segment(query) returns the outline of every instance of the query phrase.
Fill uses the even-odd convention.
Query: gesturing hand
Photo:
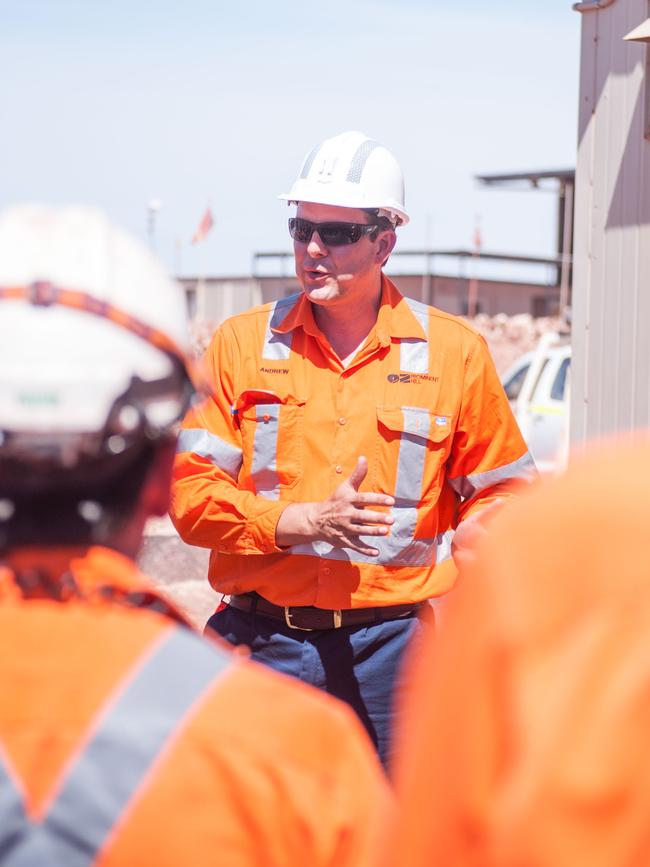
[[[360,456],[352,474],[323,502],[290,504],[281,515],[276,528],[276,542],[279,547],[291,546],[309,541],[325,541],[338,548],[348,548],[368,556],[377,556],[379,552],[376,548],[370,547],[361,540],[360,536],[385,536],[394,520],[392,516],[383,512],[370,511],[369,506],[394,506],[394,498],[383,494],[359,492],[359,488],[368,472],[367,458]]]

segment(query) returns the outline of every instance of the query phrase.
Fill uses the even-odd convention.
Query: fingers
[[[358,507],[363,508],[367,506],[386,506],[390,507],[394,506],[395,502],[394,498],[388,495],[376,493],[358,493],[352,500],[353,504]]]
[[[359,538],[343,536],[339,541],[337,547],[340,547],[353,550],[369,557],[375,557],[379,555],[379,550],[375,548],[370,547]]]
[[[360,456],[357,461],[357,465],[347,481],[356,492],[359,488],[366,476],[368,471],[368,464],[367,460],[364,456]]]
[[[350,517],[350,522],[354,525],[368,525],[370,528],[373,525],[392,525],[394,521],[393,515],[381,512],[376,512],[363,509],[359,510],[352,510]]]

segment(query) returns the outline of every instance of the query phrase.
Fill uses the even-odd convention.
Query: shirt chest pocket
[[[377,406],[377,449],[374,462],[375,474],[373,481],[373,489],[395,496],[398,503],[415,505],[437,499],[444,479],[444,467],[451,448],[452,432],[452,419],[450,415],[416,407]]]
[[[240,410],[239,421],[242,438],[243,460],[240,484],[244,488],[269,499],[279,499],[281,490],[293,488],[303,474],[303,418],[305,401],[292,399],[281,402],[257,402]]]

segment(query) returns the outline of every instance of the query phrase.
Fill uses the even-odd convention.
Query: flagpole
[[[197,269],[196,297],[197,301],[196,308],[197,314],[197,318],[205,318],[206,309],[205,296],[205,252],[198,257],[199,265]],[[209,204],[205,210],[193,237],[191,243],[194,244],[204,241],[207,235],[214,225],[214,221]]]
[[[147,209],[147,232],[150,250],[155,253],[156,245],[156,217],[162,208],[162,203],[160,199],[153,198],[148,202]]]
[[[175,277],[180,280],[182,268],[182,240],[178,235],[175,239],[174,248],[174,265]]]
[[[480,253],[482,241],[480,231],[480,218],[477,214],[475,219],[474,248],[472,254],[472,274],[469,281],[468,288],[468,295],[467,314],[470,319],[475,317],[477,313],[479,280],[478,279],[478,266],[480,258]]]

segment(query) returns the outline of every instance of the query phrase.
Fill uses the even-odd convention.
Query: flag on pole
[[[478,251],[482,248],[482,236],[480,226],[480,222],[477,220],[475,227],[473,238],[473,242],[475,250]]]
[[[196,231],[192,238],[191,243],[195,244],[203,240],[207,235],[214,225],[214,220],[209,206],[205,211],[199,223]]]

